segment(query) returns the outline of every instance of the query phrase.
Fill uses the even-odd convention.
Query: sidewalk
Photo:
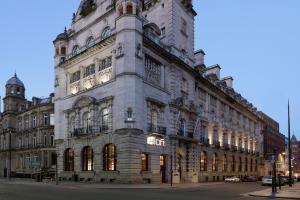
[[[122,184],[110,183],[112,184],[106,183],[84,182],[59,182],[59,185],[56,185],[55,181],[45,182],[35,182],[34,180],[28,179],[11,179],[13,180],[9,181],[6,179],[0,179],[0,183],[11,184],[27,185],[46,186],[59,187],[73,189],[85,189],[83,188],[90,189],[187,189],[203,187],[207,186],[210,187],[210,186],[224,184],[223,182],[198,183],[192,183],[174,184],[171,188],[171,184]]]
[[[294,199],[300,199],[300,183],[297,183],[290,188],[289,186],[283,186],[281,190],[278,189],[278,193],[274,194],[273,196],[272,191],[272,189],[271,188],[263,190],[250,193],[248,193],[245,195],[256,197],[268,197],[277,198]]]

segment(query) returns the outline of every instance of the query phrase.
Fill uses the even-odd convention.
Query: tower
[[[189,65],[193,66],[194,58],[194,19],[197,14],[194,10],[192,0],[166,0],[162,1],[148,0],[144,0],[144,9],[143,14],[145,18],[149,20],[149,23],[155,23],[161,30],[161,40],[166,44],[171,47],[172,54],[173,54],[180,58]]]
[[[9,79],[6,83],[6,95],[3,100],[4,102],[4,112],[3,116],[5,124],[4,123],[4,128],[15,128],[16,124],[16,121],[15,116],[18,111],[20,107],[24,106],[25,100],[26,102],[25,95],[25,87],[22,81],[18,78],[16,72],[13,77]]]

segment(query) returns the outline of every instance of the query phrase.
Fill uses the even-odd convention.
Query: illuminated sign
[[[147,139],[147,143],[148,145],[159,146],[165,146],[165,140],[163,139],[159,139],[153,136],[149,136]]]

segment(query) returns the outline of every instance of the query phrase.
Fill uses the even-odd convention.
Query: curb
[[[286,199],[300,199],[300,197],[286,197],[276,196],[264,195],[260,195],[248,194],[248,196],[254,197],[258,197],[267,198],[265,197],[269,198],[273,198]]]

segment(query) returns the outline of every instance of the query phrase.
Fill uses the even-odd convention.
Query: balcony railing
[[[193,134],[194,136],[193,132],[188,132],[181,129],[178,131],[178,135],[184,137],[193,138]]]
[[[148,132],[151,133],[155,133],[163,135],[166,135],[167,129],[166,131],[166,127],[159,126],[152,124],[148,124]]]
[[[209,139],[202,136],[201,138],[200,136],[200,144],[204,145],[208,147],[209,145]]]
[[[92,134],[101,133],[109,130],[109,126],[107,125],[103,125],[99,126],[90,126],[86,127],[76,128],[71,132],[72,136],[76,137]]]

